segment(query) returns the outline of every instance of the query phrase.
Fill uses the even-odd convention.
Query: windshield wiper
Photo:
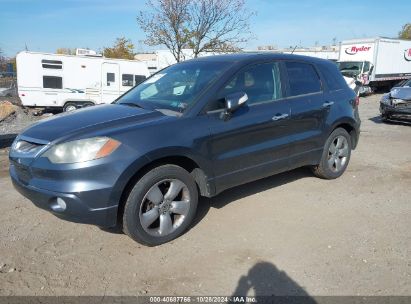
[[[133,107],[136,107],[144,109],[142,106],[136,103],[128,102],[121,102],[123,103],[118,103],[116,104],[129,106]]]

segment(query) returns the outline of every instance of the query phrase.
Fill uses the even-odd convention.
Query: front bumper
[[[381,103],[380,104],[380,113],[383,115],[389,116],[392,115],[411,115],[411,105],[404,104],[400,106],[398,105],[395,106],[387,104]]]
[[[117,223],[117,217],[118,205],[111,205],[105,200],[110,196],[111,188],[93,189],[70,193],[52,191],[38,188],[25,182],[20,178],[16,168],[16,164],[10,163],[10,176],[16,190],[31,201],[38,207],[50,212],[61,219],[73,222],[96,225],[102,227],[114,227]],[[65,209],[59,208],[57,198],[64,201],[65,205]],[[89,207],[96,205],[96,200],[102,206],[98,208]]]

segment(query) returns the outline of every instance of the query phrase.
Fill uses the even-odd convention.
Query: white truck
[[[344,76],[354,78],[363,84],[360,93],[368,93],[380,88],[389,89],[397,83],[405,79],[411,78],[411,40],[404,40],[378,37],[376,38],[349,40],[341,42],[340,47],[339,59],[337,63],[340,70]]]
[[[18,93],[23,105],[28,107],[57,108],[68,111],[87,106],[104,103],[110,103],[134,86],[145,80],[150,74],[146,64],[138,61],[106,58],[98,55],[65,55],[22,51],[16,57],[17,69],[17,85]]]

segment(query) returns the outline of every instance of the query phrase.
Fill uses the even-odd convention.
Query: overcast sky
[[[0,47],[7,56],[13,56],[26,47],[32,51],[53,52],[60,47],[76,48],[80,47],[98,50],[113,43],[116,37],[124,36],[133,40],[137,51],[151,50],[143,44],[144,34],[137,26],[136,17],[138,11],[147,9],[144,0],[0,0]],[[275,45],[281,47],[287,47],[296,45],[313,46],[317,42],[321,45],[330,44],[335,37],[339,41],[346,39],[378,36],[396,37],[403,24],[411,21],[411,1],[407,0],[380,1],[364,0],[355,1],[351,0],[330,1],[322,0],[247,0],[247,7],[258,14],[251,20],[252,30],[257,38],[246,45],[248,49],[263,45]]]

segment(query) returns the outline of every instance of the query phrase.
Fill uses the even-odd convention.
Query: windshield
[[[171,66],[159,72],[131,90],[117,100],[116,103],[121,104],[133,105],[153,110],[170,110],[176,112],[182,113],[195,102],[200,93],[218,77],[222,72],[228,68],[229,62],[193,61],[191,61],[193,62],[185,62]]]
[[[339,69],[344,76],[352,77],[357,76],[360,74],[362,68],[363,62],[338,62],[337,64]]]
[[[404,87],[411,87],[411,79],[409,79],[405,81],[404,82],[402,85]]]

